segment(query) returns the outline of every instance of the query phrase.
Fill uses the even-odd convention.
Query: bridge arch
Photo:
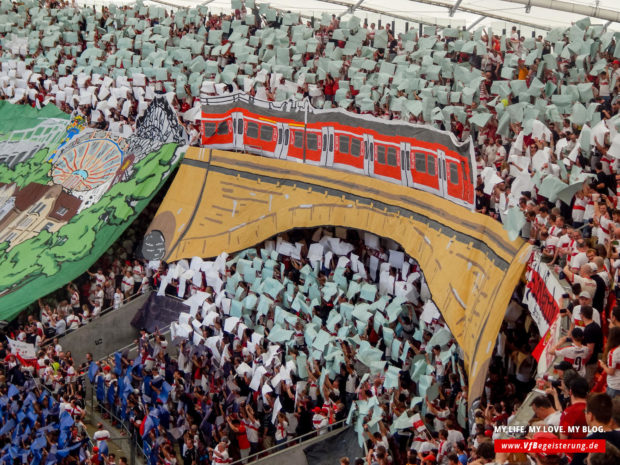
[[[392,239],[400,244],[408,255],[417,260],[425,276],[433,299],[465,354],[465,364],[470,379],[469,398],[474,399],[482,393],[487,369],[503,317],[513,291],[521,276],[531,249],[523,240],[510,241],[500,223],[486,216],[477,214],[434,195],[359,175],[285,161],[216,150],[190,148],[149,229],[160,232],[165,240],[163,257],[167,262],[195,256],[212,257],[245,249],[289,229],[334,226],[354,228]]]

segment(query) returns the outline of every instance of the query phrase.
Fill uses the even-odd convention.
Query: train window
[[[357,139],[353,138],[351,140],[350,153],[351,155],[356,157],[360,156],[361,145],[361,141]]]
[[[415,153],[415,171],[422,173],[426,173],[426,154],[422,153]]]
[[[257,139],[258,137],[258,124],[253,122],[248,122],[247,127],[247,132],[246,134],[248,138]]]
[[[237,120],[237,133],[239,134],[243,134],[243,119],[239,118]]]
[[[289,141],[290,132],[289,129],[285,129],[284,134],[284,141],[285,145],[288,145]]]
[[[260,139],[263,141],[272,141],[273,135],[273,127],[265,124],[261,125],[260,132]]]
[[[303,132],[301,131],[293,131],[294,137],[293,146],[297,148],[303,148]]]
[[[386,147],[379,145],[377,145],[377,163],[381,164],[385,164],[386,160],[385,157]]]
[[[217,129],[217,134],[219,135],[223,135],[228,134],[228,122],[226,121],[224,121],[220,123]]]
[[[388,147],[387,150],[387,164],[390,166],[396,167],[397,165],[397,158],[396,149],[393,147]]]
[[[339,139],[339,152],[343,154],[348,154],[349,152],[349,137],[347,136],[340,136]]]
[[[317,134],[309,133],[308,132],[306,142],[307,140],[307,149],[313,151],[318,150],[318,138]]]
[[[216,125],[215,123],[205,123],[204,126],[204,137],[208,138],[212,136],[215,133]]]
[[[283,132],[281,128],[278,128],[278,138],[277,143],[280,144],[282,143],[282,140]]]
[[[435,159],[432,154],[427,154],[427,158],[428,172],[429,175],[434,176],[436,175],[436,164]]]
[[[450,177],[450,182],[453,184],[457,185],[459,184],[459,180],[458,167],[455,163],[449,163]]]

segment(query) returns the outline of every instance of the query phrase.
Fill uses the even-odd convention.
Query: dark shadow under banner
[[[162,329],[168,327],[173,321],[177,321],[181,312],[186,312],[190,309],[178,299],[167,296],[159,296],[155,293],[152,293],[147,301],[135,316],[131,322],[132,326],[139,330],[145,328],[150,334],[157,329]]]
[[[346,430],[323,441],[311,445],[304,449],[308,465],[331,465],[339,463],[339,459],[345,456],[349,458],[350,463],[354,463],[355,459],[359,457],[364,458],[364,454],[363,449],[359,447],[357,435],[351,426],[345,429]]]

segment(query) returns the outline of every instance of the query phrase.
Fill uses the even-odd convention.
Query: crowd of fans
[[[139,341],[140,353],[134,361],[119,352],[109,364],[93,365],[90,374],[97,389],[97,399],[141,437],[145,451],[157,463],[167,463],[178,449],[185,463],[227,463],[277,446],[317,429],[321,435],[356,409],[363,420],[356,428],[361,442],[367,441],[379,456],[389,454],[396,463],[405,463],[408,455],[420,453],[420,460],[446,459],[454,453],[468,458],[471,445],[467,445],[462,430],[466,428],[466,386],[460,353],[436,308],[415,262],[407,258],[396,267],[389,262],[390,252],[374,241],[350,235],[347,241],[319,233],[297,234],[240,254],[226,263],[225,255],[212,262],[198,260],[166,266],[162,263],[153,276],[153,283],[161,292],[184,298],[189,308],[171,328],[171,338],[179,351],[175,357],[164,337],[156,333],[151,340],[144,331]],[[413,423],[391,430],[397,418],[407,411],[424,412],[426,426],[414,432]]]
[[[153,271],[146,266],[147,262],[142,259],[140,250],[145,229],[155,213],[158,203],[163,195],[163,191],[155,198],[153,203],[146,207],[135,221],[94,265],[91,269],[64,287],[39,300],[37,306],[32,306],[19,318],[8,327],[15,340],[33,345],[35,350],[52,343],[56,339],[93,321],[108,311],[117,309],[137,296],[147,293],[151,288],[151,278]]]
[[[150,262],[150,282],[159,293],[184,299],[188,308],[171,327],[171,337],[140,332],[137,357],[129,357],[129,350],[97,363],[89,355],[85,364],[75,368],[70,353],[64,352],[58,340],[37,354],[37,360],[23,360],[4,349],[7,390],[11,385],[29,387],[33,375],[60,407],[68,411],[78,432],[84,415],[84,375],[90,377],[103,413],[124,424],[141,446],[150,464],[231,463],[257,453],[268,454],[295,443],[295,439],[308,433],[322,434],[349,421],[369,451],[366,457],[343,457],[341,463],[482,464],[509,459],[493,452],[493,441],[499,437],[496,427],[509,423],[534,385],[535,363],[530,355],[537,340],[526,310],[506,320],[501,330],[481,402],[467,406],[467,384],[461,352],[431,300],[418,264],[403,254],[401,262],[395,245],[362,232],[296,231],[243,252],[228,260],[224,255],[211,262],[198,259],[169,265]],[[538,384],[545,392],[532,402],[532,424],[563,425],[604,425],[602,438],[609,442],[607,456],[616,461],[617,429],[618,411],[615,350],[620,343],[619,310],[611,313],[606,349],[587,295],[575,284],[565,306],[573,341],[561,340],[557,347],[559,380]],[[53,447],[58,438],[48,438],[44,451],[62,450],[67,459],[100,464],[108,452],[109,432],[100,427],[95,438],[97,450],[88,452],[85,438]],[[44,326],[32,316],[29,325],[40,329]],[[583,362],[578,361],[574,350],[583,350]],[[595,340],[584,339],[582,328]],[[21,451],[30,454],[26,440]],[[474,421],[467,422],[470,406]]]
[[[86,367],[75,367],[70,352],[65,352],[57,341],[37,353],[35,358],[26,359],[10,351],[5,337],[0,345],[0,361],[2,368],[0,395],[0,441],[2,448],[0,455],[0,463],[7,465],[11,464],[80,463],[99,464],[104,462],[103,456],[91,450],[89,436],[84,422],[85,412],[85,386],[77,371]],[[32,325],[41,329],[41,323],[31,318]]]
[[[353,112],[432,125],[452,132],[461,139],[473,136],[478,169],[477,210],[505,221],[510,207],[522,211],[528,220],[535,209],[523,205],[529,199],[541,207],[546,202],[573,209],[578,224],[593,218],[598,203],[616,200],[616,157],[620,157],[620,139],[616,139],[619,107],[620,47],[613,32],[584,19],[566,29],[554,29],[545,36],[524,37],[516,27],[503,32],[479,28],[475,33],[431,26],[397,33],[388,22],[378,27],[353,17],[345,21],[329,15],[306,21],[299,14],[278,12],[266,6],[240,2],[231,14],[213,14],[205,7],[167,11],[162,8],[138,4],[124,7],[80,8],[63,1],[48,1],[44,8],[4,3],[2,8],[15,27],[6,27],[2,37],[3,64],[0,76],[0,97],[15,102],[39,105],[52,102],[68,112],[82,113],[91,126],[127,133],[157,91],[165,91],[188,128],[192,145],[199,142],[200,95],[222,95],[240,89],[263,100],[310,99],[316,107],[339,106]],[[596,183],[584,182],[584,191],[556,200],[559,189],[585,180],[583,173],[596,175]],[[560,185],[546,178],[564,181]]]

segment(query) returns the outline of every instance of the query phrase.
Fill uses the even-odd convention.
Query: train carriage
[[[212,117],[203,119],[202,124],[202,132],[201,136],[202,145],[207,145],[225,149],[235,149],[232,119],[231,115],[222,115],[220,116]]]
[[[202,120],[202,145],[217,148],[239,150],[259,155],[330,167],[366,175],[429,192],[470,208],[474,207],[473,147],[471,143],[459,143],[451,133],[426,126],[414,125],[400,121],[386,121],[364,115],[355,115],[339,110],[318,110],[311,108],[307,102],[260,102],[244,94],[240,93],[222,97],[203,98],[205,109]]]
[[[309,128],[302,125],[295,124],[290,126],[291,131],[287,154],[284,158],[295,161],[318,165],[325,165],[324,158],[322,133],[321,129]]]
[[[275,121],[260,117],[256,118],[244,116],[243,122],[244,128],[243,149],[252,153],[264,156],[279,158],[282,150],[282,130]]]
[[[333,148],[327,160],[327,166],[358,172],[364,171],[364,148],[363,146],[364,136],[350,131],[343,128],[328,128],[324,141],[329,137],[329,141]],[[333,137],[333,143],[331,142]]]
[[[373,173],[375,177],[392,182],[402,183],[400,165],[401,165],[400,156],[400,144],[394,142],[390,142],[382,140],[374,140],[374,162]]]

